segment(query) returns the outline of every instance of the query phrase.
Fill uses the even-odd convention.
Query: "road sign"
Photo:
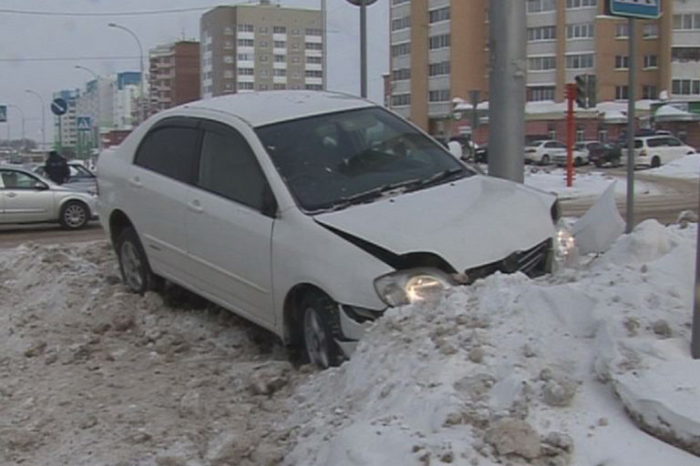
[[[5,105],[0,105],[0,122],[6,122],[7,120],[7,106]]]
[[[363,1],[363,0],[346,0],[350,3],[356,6],[361,6]],[[369,6],[376,2],[378,0],[364,0],[364,5],[367,6]]]
[[[57,98],[52,101],[51,106],[51,112],[57,116],[60,116],[66,113],[68,109],[68,103],[63,98]]]
[[[77,130],[80,131],[89,131],[92,129],[91,122],[91,118],[88,116],[78,116],[76,120],[77,120]]]
[[[659,18],[661,13],[660,6],[661,0],[609,0],[609,10],[611,15],[617,16],[638,18],[651,19],[655,19]]]

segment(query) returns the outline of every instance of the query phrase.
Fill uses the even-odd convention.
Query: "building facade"
[[[116,74],[115,87],[114,86],[112,111],[113,129],[133,129],[139,120],[139,105],[142,101],[141,90],[141,73],[137,72],[130,71]]]
[[[391,61],[390,103],[392,108],[433,134],[449,132],[455,97],[469,101],[470,91],[479,91],[481,101],[488,100],[489,75],[489,55],[488,0],[391,0]],[[529,102],[546,101],[563,102],[566,83],[573,82],[576,75],[588,76],[591,84],[590,91],[596,102],[626,100],[628,95],[628,20],[605,15],[605,0],[526,0],[527,24],[527,98]],[[637,87],[634,92],[637,99],[700,97],[700,0],[662,0],[663,16],[658,20],[637,20]]]
[[[200,44],[195,41],[180,41],[173,43],[159,46],[149,51],[149,92],[150,96],[149,109],[149,115],[172,107],[199,99],[201,86],[200,77]]]
[[[324,43],[321,11],[315,10],[284,8],[270,4],[269,0],[261,0],[259,5],[220,6],[206,12],[200,19],[201,45],[201,81],[202,97],[206,98],[225,94],[278,89],[304,89],[321,90],[324,85]]]
[[[69,154],[73,154],[77,146],[78,141],[77,120],[77,105],[80,94],[80,89],[73,89],[57,91],[53,95],[53,99],[62,98],[67,104],[67,112],[60,116],[54,116],[54,146],[63,151]]]

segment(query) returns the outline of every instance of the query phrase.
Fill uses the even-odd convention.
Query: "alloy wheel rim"
[[[329,358],[326,350],[327,346],[327,336],[319,320],[318,314],[315,309],[310,307],[305,310],[304,317],[304,331],[306,351],[310,361],[315,364],[323,368],[329,367]]]
[[[65,223],[71,227],[76,227],[80,226],[84,223],[86,218],[86,214],[85,209],[78,205],[71,205],[66,208],[64,215],[64,219]]]
[[[127,241],[122,245],[121,250],[122,264],[125,280],[128,286],[134,290],[140,290],[143,284],[143,280],[141,272],[142,268],[142,264],[136,251],[136,249],[133,243]]]

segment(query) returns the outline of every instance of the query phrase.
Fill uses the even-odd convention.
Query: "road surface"
[[[59,243],[83,242],[97,240],[106,239],[104,231],[98,222],[94,221],[89,223],[87,227],[76,231],[66,230],[55,224],[15,225],[0,225],[0,248],[11,248],[25,242],[35,242],[48,244]]]

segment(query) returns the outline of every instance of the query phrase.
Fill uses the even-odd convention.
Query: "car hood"
[[[509,181],[483,176],[473,176],[461,180],[352,207],[339,211],[316,215],[315,220],[321,224],[373,244],[398,255],[420,252],[437,254],[458,271],[498,261],[515,252],[529,249],[554,235],[554,228],[550,211],[554,196]]]

